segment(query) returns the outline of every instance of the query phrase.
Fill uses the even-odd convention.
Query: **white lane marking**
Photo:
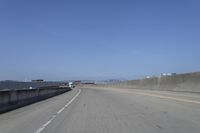
[[[57,114],[61,114],[59,113],[63,112],[64,108],[65,110],[65,105],[64,107],[60,109],[57,113]]]
[[[78,97],[81,92],[80,88],[78,92],[64,107],[63,107],[55,114],[50,118],[52,119],[50,119],[44,124],[35,132],[33,133],[40,133],[54,120],[57,116],[58,115],[64,111],[65,109],[66,108]]]

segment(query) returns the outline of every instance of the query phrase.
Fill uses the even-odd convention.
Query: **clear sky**
[[[0,80],[10,79],[15,80],[29,80],[37,78],[42,78],[46,80],[90,79],[100,79],[121,78],[132,79],[142,77],[148,75],[157,75],[163,72],[175,72],[179,73],[186,72],[200,71],[200,0],[131,0],[129,1],[123,0],[46,0],[0,0]]]

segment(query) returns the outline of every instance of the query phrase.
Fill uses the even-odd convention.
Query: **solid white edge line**
[[[61,108],[58,112],[51,117],[51,119],[50,119],[44,124],[39,128],[38,129],[36,132],[33,133],[40,133],[54,120],[57,116],[58,115],[64,111],[65,109],[66,108],[80,95],[81,91],[81,89],[79,89],[78,93],[66,104],[65,105],[65,106]]]

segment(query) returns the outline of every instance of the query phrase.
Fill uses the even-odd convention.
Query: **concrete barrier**
[[[103,87],[120,88],[139,89],[157,90],[170,91],[195,92],[200,92],[200,72],[194,72],[196,73],[191,73],[181,74],[170,76],[164,76],[151,78],[138,80],[133,80],[117,83],[111,84],[107,84],[101,85],[103,84],[96,85],[94,86]]]
[[[13,90],[6,90],[0,91],[0,113],[3,113],[20,107],[45,99],[58,95],[71,90],[71,88],[67,87],[63,88],[55,87],[57,86],[53,86],[51,87],[40,87],[42,88],[27,90],[29,89]]]

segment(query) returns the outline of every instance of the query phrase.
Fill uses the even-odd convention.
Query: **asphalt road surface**
[[[95,88],[77,88],[69,92],[25,107],[0,115],[0,133],[200,133],[200,94],[155,91],[151,91],[123,89],[113,89],[105,88],[107,89]]]

